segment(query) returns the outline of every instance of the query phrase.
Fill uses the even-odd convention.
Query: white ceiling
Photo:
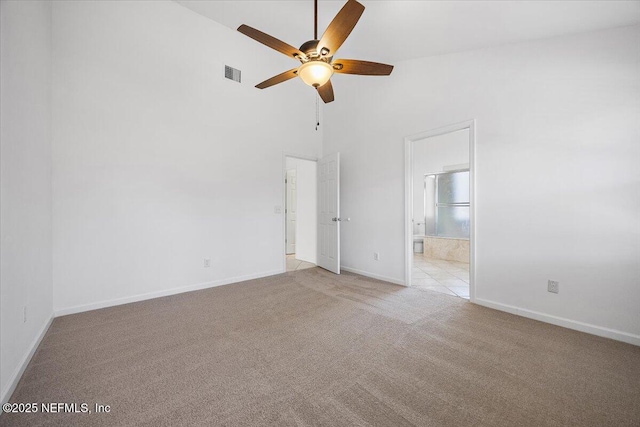
[[[560,35],[636,24],[640,23],[640,1],[417,1],[359,0],[366,8],[358,24],[338,53],[336,57],[368,60],[393,64],[402,60],[486,47]],[[234,30],[241,24],[247,24],[297,47],[313,37],[313,0],[253,1],[173,0],[194,11]],[[319,0],[319,37],[346,1]]]

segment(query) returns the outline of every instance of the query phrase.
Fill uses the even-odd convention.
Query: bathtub
[[[422,236],[423,240],[423,256],[429,258],[469,263],[470,257],[470,244],[469,239],[459,238],[440,237],[428,236]],[[415,241],[417,236],[414,236],[414,243]]]

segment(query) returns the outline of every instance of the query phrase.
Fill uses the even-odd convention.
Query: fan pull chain
[[[316,104],[316,125],[315,129],[317,132],[319,125],[320,127],[319,114],[319,96],[316,92],[316,100],[315,98]]]

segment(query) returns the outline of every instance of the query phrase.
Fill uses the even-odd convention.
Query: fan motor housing
[[[308,57],[312,57],[319,56],[317,50],[317,46],[319,42],[319,40],[309,40],[301,45],[300,47],[300,51],[301,51],[307,55]]]
[[[309,59],[313,59],[322,57],[330,59],[332,58],[329,56],[329,49],[324,48],[322,52],[318,52],[318,44],[321,40],[309,40],[308,42],[304,42],[300,47],[300,51],[304,53]]]
[[[330,63],[333,57],[334,56],[329,56],[328,57],[329,53],[328,49],[323,49],[324,52],[318,52],[317,47],[320,40],[309,40],[300,46],[299,50],[305,54],[306,58],[301,58],[295,57],[303,63],[312,60],[321,60],[325,62]]]

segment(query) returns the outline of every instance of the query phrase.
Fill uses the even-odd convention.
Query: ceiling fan
[[[389,75],[393,69],[392,65],[366,61],[347,59],[333,59],[334,55],[352,31],[366,7],[355,0],[348,0],[329,25],[321,39],[317,37],[317,25],[318,17],[317,10],[318,0],[314,0],[314,39],[303,43],[298,49],[269,35],[249,26],[242,24],[237,30],[259,42],[301,62],[300,66],[277,75],[258,84],[256,88],[263,89],[283,82],[298,76],[307,84],[317,89],[319,95],[325,103],[332,102],[334,98],[333,88],[330,79],[333,73],[364,75]]]

